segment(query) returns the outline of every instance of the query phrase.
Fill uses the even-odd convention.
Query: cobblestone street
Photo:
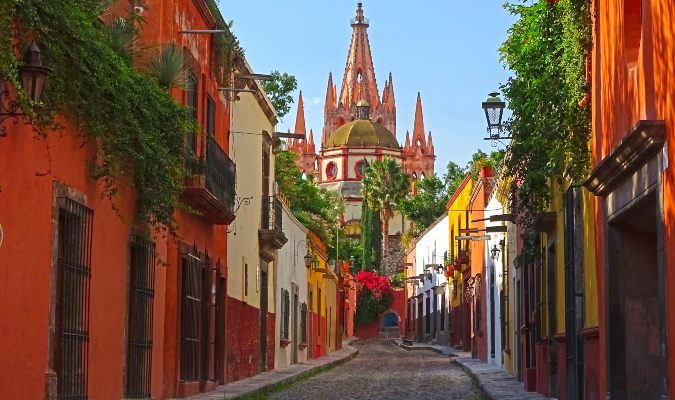
[[[430,351],[405,351],[388,340],[369,340],[354,344],[360,351],[359,356],[352,361],[329,371],[298,383],[287,390],[271,395],[270,399],[281,400],[314,399],[322,400],[377,399],[387,400],[414,399],[474,400],[480,399],[479,392],[467,374],[450,362],[450,358]]]

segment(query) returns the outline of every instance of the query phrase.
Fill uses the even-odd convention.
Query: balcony
[[[236,167],[234,163],[210,135],[205,142],[205,152],[193,162],[188,160],[188,168],[191,172],[185,183],[185,189],[182,195],[182,199],[195,210],[201,214],[204,219],[215,225],[230,224],[234,219]],[[193,157],[188,150],[188,156]]]
[[[266,197],[265,195],[262,199],[261,226],[259,230],[259,237],[260,255],[265,261],[269,262],[274,259],[274,251],[282,248],[287,241],[287,239],[282,229],[282,206],[280,201],[274,196]]]

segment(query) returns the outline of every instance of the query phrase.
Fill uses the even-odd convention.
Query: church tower
[[[303,139],[290,139],[288,142],[288,150],[293,151],[298,157],[296,164],[301,171],[306,174],[311,175],[315,174],[317,156],[316,148],[314,142],[313,131],[310,129],[309,140],[307,138],[302,92],[300,92],[298,100],[298,107],[296,117],[294,133],[305,135]]]
[[[332,73],[329,73],[328,83],[324,113],[324,127],[321,144],[325,145],[328,139],[335,130],[346,123],[356,120],[357,116],[356,104],[361,100],[366,100],[371,107],[370,118],[374,121],[382,125],[396,135],[396,109],[391,72],[386,80],[381,100],[378,90],[367,31],[369,20],[364,17],[362,3],[358,3],[355,18],[351,20],[352,35],[339,98],[332,77]]]
[[[419,179],[423,177],[430,176],[434,173],[435,156],[432,135],[429,131],[428,136],[425,140],[425,133],[421,97],[418,92],[415,114],[412,140],[411,142],[409,132],[406,132],[406,137],[403,150],[405,159],[405,171],[414,178]]]

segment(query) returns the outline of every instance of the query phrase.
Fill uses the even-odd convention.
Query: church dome
[[[346,146],[349,147],[382,147],[386,148],[399,149],[400,147],[394,135],[382,125],[368,119],[359,119],[346,124],[335,130],[325,143],[326,148]]]

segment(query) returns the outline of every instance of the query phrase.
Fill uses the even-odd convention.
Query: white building
[[[410,299],[409,307],[414,311],[411,323],[414,324],[415,340],[422,342],[432,342],[444,345],[448,345],[449,329],[448,286],[444,271],[444,262],[448,255],[449,249],[449,223],[448,214],[444,213],[418,237],[413,251],[415,252],[414,273],[408,276],[415,275],[421,278],[418,282],[412,295],[415,299]]]
[[[276,273],[276,312],[275,369],[285,368],[292,364],[307,361],[307,347],[300,344],[307,343],[307,270],[304,257],[307,253],[308,230],[293,216],[287,205],[282,203],[282,217],[284,233],[289,241],[278,251],[276,265],[274,269]]]

